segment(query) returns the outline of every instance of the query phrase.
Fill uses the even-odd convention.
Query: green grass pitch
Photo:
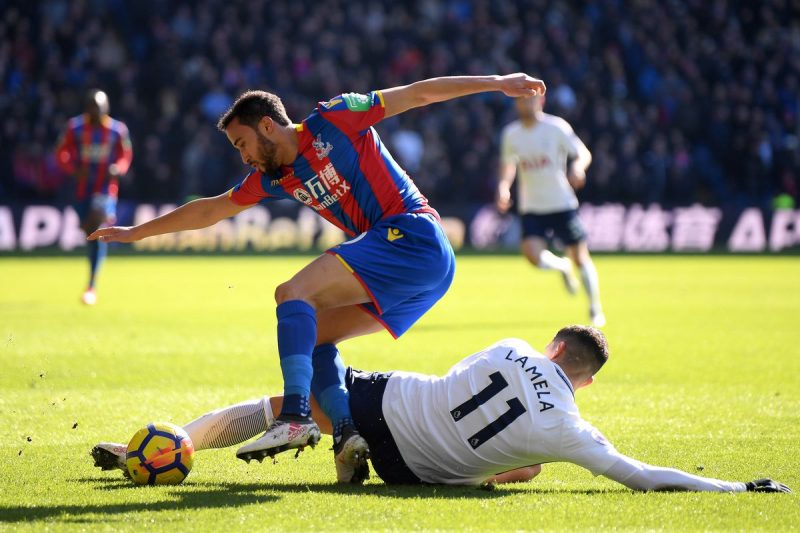
[[[374,478],[362,487],[336,486],[329,437],[296,460],[286,453],[276,463],[247,464],[234,458],[234,449],[199,452],[189,479],[178,487],[133,487],[118,474],[94,470],[88,451],[99,440],[125,441],[145,422],[163,420],[182,424],[213,408],[282,390],[275,336],[273,289],[305,264],[310,257],[110,257],[101,276],[98,306],[85,309],[78,302],[87,267],[83,258],[0,258],[0,529],[140,530],[145,529],[328,531],[339,530],[759,530],[786,531],[800,527],[800,501],[797,494],[636,493],[570,464],[546,465],[541,476],[529,483],[497,487],[496,491],[446,487],[387,487]],[[800,492],[800,264],[795,257],[602,257],[596,258],[607,316],[611,358],[592,386],[577,393],[582,415],[601,429],[620,451],[644,461],[717,478],[745,481],[769,475]],[[385,332],[340,345],[347,364],[370,370],[402,369],[441,374],[460,358],[504,337],[519,336],[541,350],[561,325],[587,321],[586,296],[568,297],[557,274],[535,271],[518,256],[462,256],[451,292],[406,335],[396,342]]]

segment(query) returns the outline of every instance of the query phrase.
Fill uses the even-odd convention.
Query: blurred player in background
[[[104,224],[113,224],[116,219],[116,208],[120,177],[126,174],[132,162],[133,152],[128,130],[125,124],[109,116],[109,99],[104,91],[93,89],[86,94],[84,113],[70,119],[56,149],[56,158],[60,167],[65,173],[75,177],[76,183],[73,206],[78,215],[81,227],[88,235]],[[96,280],[101,265],[107,253],[107,243],[95,240],[88,243],[90,273],[88,285],[82,296],[83,303],[89,305],[96,304]]]
[[[544,270],[556,270],[561,273],[568,291],[573,294],[577,291],[577,282],[574,277],[572,262],[578,267],[590,304],[590,319],[593,326],[602,327],[606,322],[600,300],[598,275],[589,253],[585,231],[578,216],[578,201],[574,191],[584,186],[586,170],[592,159],[591,153],[565,120],[543,112],[544,96],[523,99],[517,98],[515,102],[519,119],[504,127],[501,140],[501,159],[497,191],[497,208],[504,214],[511,206],[511,185],[519,173],[517,193],[517,210],[521,218],[523,231],[522,252],[532,264]],[[548,246],[553,236],[565,244],[567,257],[560,257],[549,251]]]
[[[94,232],[89,239],[130,242],[158,234],[207,227],[267,199],[289,199],[310,207],[352,239],[329,250],[276,289],[278,350],[284,382],[284,397],[280,413],[261,438],[238,449],[237,457],[261,459],[289,449],[315,445],[321,436],[317,425],[310,416],[312,391],[333,425],[335,463],[339,482],[360,481],[367,472],[368,445],[354,426],[344,381],[345,368],[336,345],[346,339],[386,329],[398,338],[445,294],[454,278],[455,256],[436,213],[404,170],[394,161],[372,126],[382,120],[414,108],[475,93],[498,91],[516,97],[544,94],[543,82],[520,73],[504,76],[469,76],[436,78],[365,94],[346,93],[321,103],[300,125],[291,122],[278,95],[252,90],[241,95],[217,123],[246,164],[255,168],[237,187],[216,197],[194,200],[165,215],[135,227],[111,227]]]
[[[404,372],[369,373],[348,369],[346,381],[355,423],[372,450],[372,464],[377,473],[386,483],[436,483],[464,485],[526,481],[538,475],[541,463],[562,461],[574,463],[635,490],[682,490],[732,492],[791,492],[786,486],[766,478],[746,483],[705,478],[674,469],[651,466],[619,453],[597,429],[581,418],[575,403],[574,392],[590,383],[609,357],[606,339],[599,330],[584,326],[569,326],[559,330],[542,354],[520,339],[504,339],[460,361],[443,377]],[[248,439],[272,423],[274,410],[280,409],[281,398],[266,398],[241,403],[209,413],[183,426],[197,450],[229,446]],[[97,467],[125,470],[125,444],[100,443],[91,450]],[[312,413],[326,432],[331,432],[330,423],[316,406]]]

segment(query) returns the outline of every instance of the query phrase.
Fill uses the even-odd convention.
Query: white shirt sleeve
[[[584,144],[574,131],[572,127],[564,120],[561,131],[563,136],[562,141],[562,146],[570,157],[577,157],[581,151],[586,148]]]
[[[645,491],[674,490],[728,492],[744,492],[746,488],[745,484],[740,482],[730,482],[693,475],[676,469],[653,466],[636,460],[619,453],[609,441],[593,426],[581,419],[564,424],[562,431],[561,460],[568,461],[588,469],[595,475],[603,475],[631,489]]]
[[[669,490],[692,491],[731,492],[746,492],[746,485],[741,482],[729,482],[711,478],[706,478],[694,475],[675,469],[652,466],[620,454],[618,459],[603,475],[634,490],[649,491],[664,491]]]
[[[616,463],[620,455],[609,441],[603,436],[601,432],[585,421],[579,418],[576,410],[573,414],[574,419],[567,421],[562,425],[561,443],[558,452],[558,460],[571,462],[590,470],[594,476],[603,474]]]

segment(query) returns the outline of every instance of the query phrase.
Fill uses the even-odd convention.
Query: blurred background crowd
[[[214,123],[234,98],[248,88],[261,88],[280,94],[292,119],[300,122],[318,102],[342,92],[362,92],[444,75],[525,72],[545,80],[549,88],[545,111],[566,118],[595,155],[581,199],[588,202],[657,203],[667,206],[700,203],[727,207],[789,205],[798,198],[800,175],[800,0],[606,0],[594,2],[555,0],[327,0],[320,2],[301,0],[42,0],[0,2],[0,201],[63,201],[68,182],[55,165],[53,148],[69,117],[80,113],[86,88],[98,87],[109,93],[112,116],[128,124],[134,148],[134,163],[120,190],[123,199],[154,202],[181,202],[194,195],[216,195],[236,183],[248,172]],[[377,126],[384,140],[435,206],[486,203],[493,199],[501,127],[515,118],[512,101],[494,92],[415,110]]]

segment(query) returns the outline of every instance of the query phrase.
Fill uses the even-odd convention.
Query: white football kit
[[[696,476],[677,470],[650,466],[620,454],[597,429],[582,419],[575,403],[572,386],[561,368],[520,339],[505,339],[461,361],[442,377],[395,371],[388,380],[382,403],[383,415],[405,463],[420,480],[430,483],[477,485],[496,474],[524,466],[559,461],[575,463],[589,470],[595,475],[603,475],[638,490],[677,489],[716,491],[745,491],[745,485]]]
[[[584,145],[567,122],[559,117],[543,113],[540,120],[532,127],[528,128],[519,121],[512,122],[505,127],[501,136],[501,161],[505,163],[517,165],[517,202],[519,214],[547,214],[577,209],[579,204],[573,189],[566,177],[567,156],[576,157]]]

